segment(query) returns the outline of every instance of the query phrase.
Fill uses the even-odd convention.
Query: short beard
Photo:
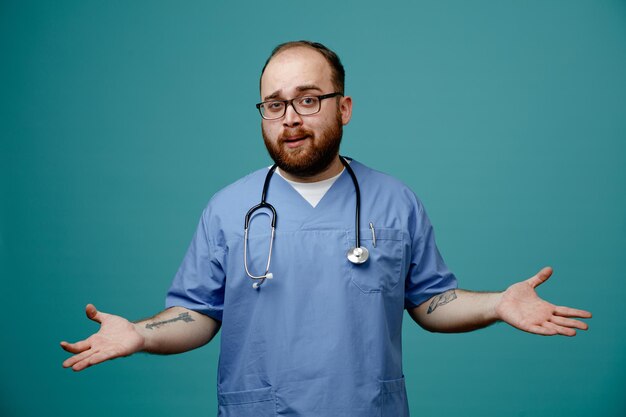
[[[341,113],[337,111],[337,116],[334,124],[326,129],[317,137],[313,137],[313,133],[305,129],[298,129],[296,134],[305,134],[310,136],[313,141],[312,146],[308,147],[304,150],[296,150],[291,152],[283,147],[280,138],[277,144],[272,141],[268,137],[264,129],[262,127],[262,133],[267,150],[270,156],[278,166],[282,170],[294,176],[306,178],[314,176],[322,172],[329,167],[339,152],[343,131],[343,126]]]

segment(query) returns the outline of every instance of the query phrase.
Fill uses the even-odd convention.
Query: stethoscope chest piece
[[[347,257],[350,262],[354,264],[360,264],[364,263],[368,260],[369,256],[369,252],[366,247],[360,246],[362,247],[354,247],[349,250],[347,254]]]

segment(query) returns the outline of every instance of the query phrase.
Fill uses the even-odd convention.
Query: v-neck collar
[[[330,178],[329,178],[315,182],[306,183],[293,181],[288,179],[278,170],[275,172],[284,179],[301,197],[305,199],[306,202],[310,204],[312,208],[316,208],[333,186],[340,178],[346,168],[342,168],[341,172]],[[316,199],[315,204],[311,201]]]
[[[338,177],[324,194],[318,203],[315,207],[294,188],[292,184],[278,173],[274,173],[273,178],[276,177],[276,181],[281,189],[288,189],[286,196],[287,200],[299,206],[306,207],[306,211],[309,212],[317,210],[327,204],[326,201],[329,200],[329,194],[334,194],[336,189],[341,186],[338,184],[345,181],[346,173],[345,167]],[[272,196],[268,195],[268,201]],[[292,193],[294,197],[290,197]]]

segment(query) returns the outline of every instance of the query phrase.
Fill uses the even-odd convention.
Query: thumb
[[[534,276],[525,281],[533,288],[535,288],[543,283],[547,280],[549,279],[553,272],[553,269],[550,267],[544,267]]]
[[[93,304],[88,304],[85,309],[86,314],[89,319],[95,321],[99,323],[101,323],[101,315]]]

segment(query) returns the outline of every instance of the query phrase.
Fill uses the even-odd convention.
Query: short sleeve
[[[412,233],[411,240],[410,263],[405,283],[405,308],[411,308],[416,307],[429,299],[433,296],[444,292],[448,290],[457,288],[457,280],[453,273],[447,267],[436,245],[433,227],[421,203],[415,197],[415,208],[410,219],[409,226]]]
[[[208,227],[210,223],[210,211],[208,207],[204,211],[190,245],[180,266],[174,278],[166,297],[166,307],[181,306],[209,316],[217,320],[222,321],[224,298],[224,292],[225,276],[223,267],[225,254],[224,249],[211,242]]]

